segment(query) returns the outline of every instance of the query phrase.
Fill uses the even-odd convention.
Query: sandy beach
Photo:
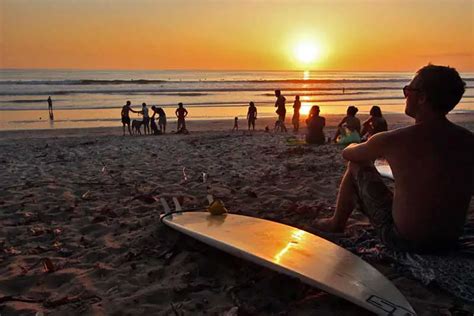
[[[345,163],[341,156],[342,147],[337,145],[290,145],[288,139],[293,133],[265,133],[265,126],[273,127],[274,119],[258,119],[256,132],[246,132],[246,121],[240,120],[240,131],[232,132],[232,120],[194,121],[188,123],[189,135],[123,136],[121,127],[103,128],[0,132],[0,311],[1,315],[34,315],[38,312],[51,315],[371,315],[351,303],[290,278],[216,250],[172,230],[160,223],[159,216],[163,210],[158,198],[179,197],[185,208],[206,205],[206,195],[211,194],[223,200],[230,212],[269,219],[312,232],[311,222],[316,218],[327,216],[333,212],[339,183],[345,169]],[[427,286],[396,271],[390,263],[373,261],[373,265],[389,278],[407,298],[419,315],[453,315],[453,305],[473,313],[474,308],[435,286]],[[452,114],[449,119],[474,132],[474,114]],[[414,124],[412,120],[401,114],[388,114],[389,129]],[[327,136],[331,136],[342,115],[327,116]],[[368,222],[360,213],[349,224]],[[304,139],[304,127],[296,137]],[[471,199],[470,215],[474,213],[474,205]],[[177,127],[169,125],[167,129],[171,131]]]

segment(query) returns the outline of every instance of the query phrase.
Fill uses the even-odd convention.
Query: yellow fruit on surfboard
[[[224,203],[220,200],[216,199],[209,205],[208,210],[212,215],[220,215],[222,214],[227,213],[227,209],[225,208]]]

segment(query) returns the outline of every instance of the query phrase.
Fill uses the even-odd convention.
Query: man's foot
[[[321,231],[326,232],[336,233],[340,233],[344,232],[344,227],[341,228],[335,221],[331,216],[330,218],[316,219],[313,223],[314,228]]]

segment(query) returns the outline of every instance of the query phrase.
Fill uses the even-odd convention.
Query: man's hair
[[[429,102],[433,105],[433,109],[445,113],[447,113],[455,107],[461,99],[465,91],[465,83],[461,78],[455,68],[454,68],[429,64],[428,65],[418,70],[417,74],[420,84],[419,88],[425,93]]]
[[[178,102],[178,106],[183,106],[183,103],[180,102],[179,104]]]
[[[281,95],[279,94],[281,94],[281,90],[277,89],[276,91],[275,89],[275,94]]]

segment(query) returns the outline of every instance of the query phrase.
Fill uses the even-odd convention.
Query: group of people
[[[388,126],[386,120],[382,117],[382,112],[379,106],[373,106],[370,111],[370,117],[361,125],[360,119],[356,117],[359,108],[353,106],[349,106],[346,115],[338,125],[336,133],[332,140],[336,143],[347,145],[353,143],[359,143],[366,140],[377,133],[388,130]],[[325,118],[320,116],[320,110],[319,106],[315,105],[311,108],[306,121],[307,127],[306,142],[310,144],[322,144],[326,143],[326,138],[324,132],[325,123]],[[275,131],[281,131],[286,132],[285,120],[286,116],[285,97],[282,95],[280,90],[275,90],[275,95],[277,99],[275,103],[276,111],[278,118],[275,124]],[[299,95],[296,94],[293,106],[293,117],[292,119],[293,129],[294,133],[299,131],[301,103]]]
[[[161,107],[153,106],[151,108],[153,114],[149,116],[149,110],[146,103],[142,103],[142,110],[133,110],[131,106],[131,102],[128,100],[122,108],[121,115],[121,119],[123,127],[123,136],[126,132],[125,127],[127,126],[130,135],[137,133],[141,135],[141,126],[143,125],[144,134],[152,134],[157,135],[166,133],[167,120],[165,111]],[[187,133],[185,117],[186,119],[188,112],[184,107],[183,103],[179,103],[175,113],[177,120],[177,133]],[[132,123],[130,117],[130,112],[136,113],[142,115],[142,120],[134,120]],[[158,114],[158,126],[156,123],[155,118]]]
[[[474,156],[472,152],[474,138],[471,132],[450,122],[446,116],[460,101],[465,90],[465,83],[454,68],[430,65],[419,70],[413,80],[402,89],[406,100],[405,113],[416,120],[415,125],[390,131],[379,107],[374,105],[370,111],[370,118],[361,124],[357,116],[358,109],[354,106],[348,106],[346,115],[338,125],[337,131],[332,141],[349,145],[342,152],[343,158],[349,162],[340,185],[334,214],[328,218],[315,220],[313,224],[319,231],[342,232],[357,203],[361,205],[361,211],[366,214],[382,242],[389,247],[404,251],[426,252],[450,250],[455,247],[458,239],[462,234],[474,186]],[[311,108],[306,123],[309,129],[305,140],[309,143],[322,144],[326,142],[324,132],[325,118],[320,116],[320,109],[316,105]],[[381,156],[390,164],[395,180],[395,194],[385,185],[373,162]],[[280,90],[275,90],[278,119],[275,126],[286,132],[285,121],[286,112],[285,99]],[[142,113],[144,125],[149,113],[144,103],[141,111],[132,110],[128,101],[122,110],[122,123],[130,126],[129,112]],[[248,128],[254,129],[258,113],[254,103],[250,102],[247,114]],[[297,95],[294,104],[293,126],[296,132],[299,128],[301,104]],[[176,111],[178,119],[178,130],[184,128],[187,111],[180,105]],[[160,130],[165,131],[166,121],[164,112],[153,106],[154,115],[159,114]]]

